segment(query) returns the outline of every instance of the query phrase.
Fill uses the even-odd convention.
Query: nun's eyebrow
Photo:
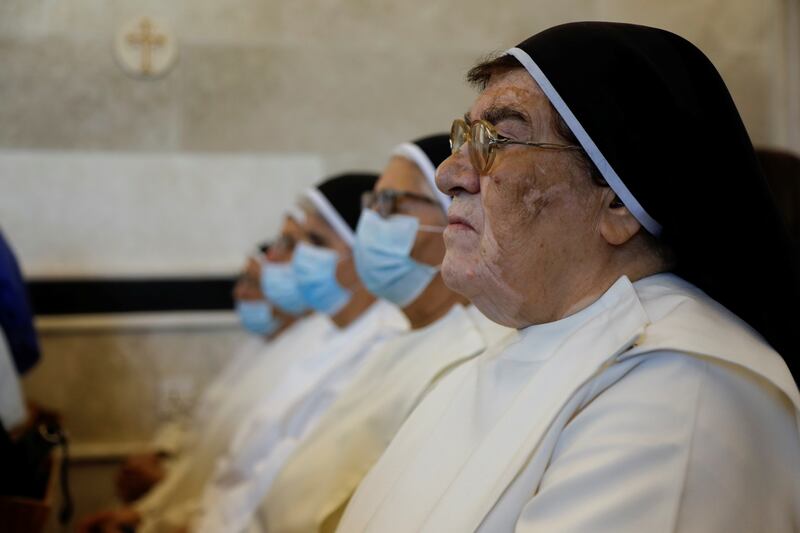
[[[532,123],[526,113],[514,108],[506,106],[492,106],[483,111],[481,118],[494,125],[496,125],[505,120],[513,120],[521,122],[528,126]]]

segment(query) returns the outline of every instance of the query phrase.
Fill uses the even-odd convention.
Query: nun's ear
[[[613,246],[619,246],[624,244],[640,231],[641,225],[619,199],[611,188],[606,188],[603,193],[603,202],[598,225],[600,233],[607,243]]]

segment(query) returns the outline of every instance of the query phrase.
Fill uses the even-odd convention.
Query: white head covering
[[[436,168],[449,154],[449,149],[445,149],[449,144],[449,136],[441,134],[420,139],[414,142],[401,143],[392,151],[392,155],[401,156],[413,162],[419,167],[432,189],[443,210],[447,212],[452,198],[438,190],[435,180]]]

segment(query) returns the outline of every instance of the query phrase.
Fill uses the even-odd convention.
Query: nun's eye
[[[501,126],[496,129],[496,134],[499,139],[506,139],[510,141],[518,141],[525,136],[524,135],[521,130],[523,128],[515,128],[506,124],[505,126]]]
[[[625,207],[624,203],[620,200],[618,196],[615,196],[610,204],[611,209],[612,208],[618,208]]]
[[[327,243],[325,239],[321,236],[315,233],[310,233],[308,237],[312,244],[316,246],[325,247],[327,246]]]

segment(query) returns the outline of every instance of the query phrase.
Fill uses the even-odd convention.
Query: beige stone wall
[[[127,0],[4,0],[0,5],[0,148],[198,151],[314,152],[323,155],[328,171],[355,166],[380,167],[390,146],[421,133],[447,129],[450,120],[467,106],[472,94],[462,81],[466,68],[487,51],[506,49],[531,33],[557,23],[585,19],[604,19],[648,23],[677,31],[702,47],[723,71],[756,141],[781,142],[786,136],[779,111],[787,95],[783,91],[785,0],[511,0],[500,3],[471,1],[261,0]],[[117,28],[133,15],[158,15],[172,24],[179,42],[179,63],[171,74],[156,83],[128,79],[113,62],[110,43]]]
[[[39,332],[44,360],[22,381],[27,396],[38,403],[61,411],[71,439],[72,462],[69,475],[76,517],[120,505],[115,498],[114,479],[120,460],[128,454],[146,450],[150,439],[161,423],[177,419],[186,414],[203,388],[245,341],[245,334],[227,320],[207,320],[206,326],[183,327],[167,326],[167,317],[152,317],[136,326],[122,323],[100,327],[52,327],[59,322],[53,320]],[[55,520],[61,496],[57,496],[46,529],[47,533],[64,531]]]
[[[63,413],[78,455],[111,454],[146,442],[160,423],[183,415],[202,389],[245,340],[245,334],[234,326],[208,325],[191,327],[168,327],[152,322],[146,326],[100,328],[72,330],[42,330],[41,341],[44,359],[24,380],[25,389],[37,402],[58,408]],[[171,391],[163,385],[178,384]]]

